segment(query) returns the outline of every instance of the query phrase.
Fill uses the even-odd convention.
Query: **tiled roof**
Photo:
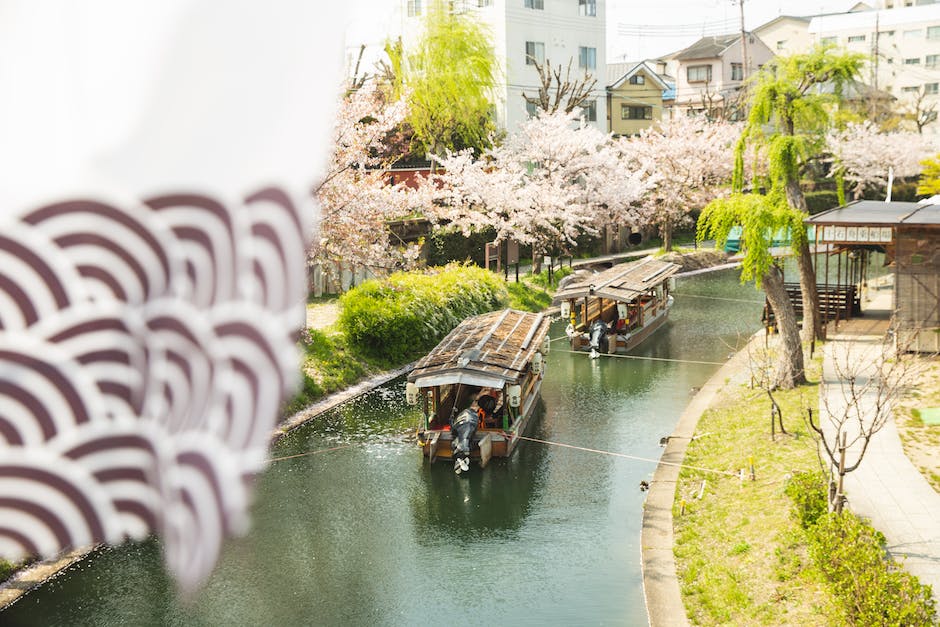
[[[673,58],[677,60],[706,59],[718,57],[731,45],[740,39],[741,35],[737,33],[728,35],[704,37],[683,50],[675,54]]]

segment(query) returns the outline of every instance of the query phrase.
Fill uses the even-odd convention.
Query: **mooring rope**
[[[669,462],[610,451],[607,451],[557,442],[517,435],[518,439],[549,445],[611,456],[672,466],[731,476],[738,477],[738,473],[734,472],[712,469],[685,464]]]
[[[536,443],[555,446],[604,455],[678,467],[730,476],[739,477],[738,473],[713,469],[678,463],[669,462],[610,451],[596,449],[524,436],[516,434],[503,433],[504,437],[512,437]],[[356,442],[324,449],[320,449],[291,455],[272,458],[268,462],[275,462],[314,455],[369,444],[374,444],[374,442]]]
[[[707,299],[734,302],[757,304],[764,304],[765,301],[752,300],[746,299],[740,299],[723,297],[719,297],[682,293],[672,292],[673,295],[679,297],[685,297]]]
[[[677,359],[669,358],[664,358],[630,355],[598,353],[605,357],[611,357],[628,359],[657,361],[681,363],[711,365],[724,365],[724,362],[719,362]],[[554,349],[558,352],[575,354],[590,355],[588,351],[575,351],[559,349]]]
[[[274,462],[307,456],[349,448],[366,444],[366,442],[360,442],[358,443],[352,443],[319,450],[309,451],[302,453],[279,457],[269,459],[268,462]]]

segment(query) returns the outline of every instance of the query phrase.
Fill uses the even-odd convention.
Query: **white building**
[[[557,66],[562,64],[562,78],[571,61],[571,77],[583,77],[585,71],[597,79],[586,112],[587,118],[601,130],[607,132],[607,123],[605,83],[606,67],[606,22],[605,0],[450,0],[451,10],[472,11],[489,27],[493,36],[495,53],[502,73],[495,96],[498,125],[510,131],[529,116],[533,109],[527,106],[522,94],[537,96],[539,82],[537,72],[529,57]],[[422,16],[431,0],[400,0],[400,13],[393,21],[393,26],[399,23],[405,48],[419,36]]]
[[[813,17],[807,30],[816,42],[827,42],[869,56],[869,64],[862,79],[873,87],[889,92],[898,98],[903,106],[910,106],[919,96],[923,96],[923,103],[928,106],[937,102],[940,91],[940,4],[897,7],[901,3],[911,4],[916,0],[886,0],[885,9],[835,15],[825,15]]]

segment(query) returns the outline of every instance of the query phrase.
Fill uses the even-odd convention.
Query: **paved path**
[[[889,417],[883,428],[872,436],[868,449],[858,469],[845,476],[845,489],[850,509],[857,514],[870,520],[872,525],[885,535],[891,555],[903,562],[906,569],[920,578],[921,582],[932,585],[935,599],[940,600],[940,497],[905,455],[893,418]],[[837,373],[847,363],[858,369],[868,366],[859,372],[860,380],[877,375],[872,366],[883,344],[883,334],[871,334],[872,326],[864,327],[853,320],[845,325],[824,347],[823,374],[820,408],[823,427],[832,441],[835,427],[825,419],[827,401],[832,413],[839,413],[847,405]],[[871,420],[875,410],[876,391],[870,389],[858,402],[863,420]],[[875,296],[871,308],[890,306],[890,292],[884,291]],[[846,464],[851,464],[857,457],[856,448],[849,447]]]

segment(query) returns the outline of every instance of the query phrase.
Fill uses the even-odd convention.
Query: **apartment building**
[[[814,16],[808,26],[808,32],[815,42],[829,43],[870,56],[862,79],[873,87],[890,93],[899,99],[901,105],[910,107],[919,98],[923,105],[940,104],[940,7],[940,3],[911,0],[885,0],[883,9],[843,14]]]
[[[494,49],[502,73],[495,96],[497,121],[502,128],[511,131],[534,112],[534,106],[527,104],[522,94],[537,96],[539,82],[534,62],[563,67],[562,77],[571,62],[571,77],[582,77],[586,73],[597,79],[583,112],[584,118],[603,131],[607,131],[606,78],[606,0],[449,0],[450,10],[472,12],[490,29],[494,40]],[[406,47],[419,36],[422,16],[432,0],[400,0],[400,20],[402,37]]]

